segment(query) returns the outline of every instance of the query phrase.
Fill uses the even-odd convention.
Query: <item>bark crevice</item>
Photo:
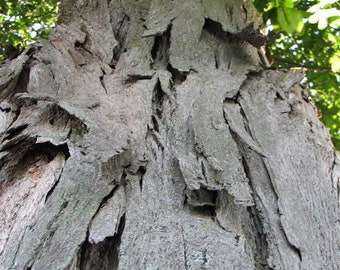
[[[174,86],[179,85],[184,82],[187,78],[189,74],[189,72],[183,71],[181,71],[175,68],[169,63],[167,66],[167,70],[172,74],[172,82]]]
[[[125,213],[121,218],[119,222],[118,229],[117,233],[113,236],[106,237],[103,241],[96,243],[91,243],[87,240],[89,235],[87,232],[87,239],[82,245],[80,249],[80,255],[79,260],[78,269],[83,270],[113,270],[118,269],[119,261],[119,248],[121,240],[125,225]]]

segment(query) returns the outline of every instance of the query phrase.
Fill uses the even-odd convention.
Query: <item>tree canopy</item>
[[[54,25],[57,17],[59,0],[10,0],[8,1],[0,1],[0,46],[4,47],[5,44],[10,44],[19,49],[20,49],[40,38],[48,38],[49,29]]]
[[[340,95],[339,91],[340,71],[340,37],[339,33],[340,17],[339,2],[335,0],[272,0],[268,1],[254,0],[254,4],[262,15],[264,20],[264,25],[268,35],[268,55],[274,67],[290,69],[304,68],[306,73],[305,83],[308,85],[309,93],[320,113],[321,119],[329,129],[335,147],[340,151]],[[5,45],[10,44],[14,47],[20,49],[39,38],[46,38],[50,29],[56,20],[58,11],[58,0],[12,0],[0,2],[0,48],[0,58],[3,58]]]

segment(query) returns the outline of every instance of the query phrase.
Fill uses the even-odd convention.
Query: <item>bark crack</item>
[[[0,111],[6,113],[10,113],[11,112],[11,108],[9,107],[2,107],[0,104]]]
[[[154,75],[149,75],[133,74],[128,74],[127,78],[124,80],[124,84],[131,84],[135,83],[140,80],[151,80],[153,76]]]
[[[113,60],[114,62],[118,62],[120,55],[126,49],[122,46],[125,42],[126,36],[126,32],[123,33],[124,29],[125,26],[129,23],[130,19],[130,18],[126,13],[122,13],[123,17],[118,23],[118,27],[113,26],[112,23],[112,16],[110,16],[111,24],[113,29],[114,35],[119,44],[116,48],[113,53]],[[121,6],[123,5],[120,2]]]
[[[174,85],[179,85],[185,81],[190,72],[182,71],[180,71],[174,67],[169,63],[167,66],[167,70],[172,74],[172,81]],[[195,72],[197,71],[191,70]]]
[[[247,162],[247,158],[248,158],[255,153],[262,161],[262,155],[253,150],[240,136],[231,129],[228,123],[229,127],[230,133],[236,144],[238,149],[241,154],[241,159],[245,174],[249,182],[250,189],[252,190],[252,194],[254,198],[255,206],[247,207],[248,215],[248,221],[250,228],[247,230],[245,230],[245,235],[250,244],[250,246],[253,252],[256,269],[271,269],[269,265],[267,260],[269,255],[269,246],[267,240],[267,236],[265,232],[264,220],[258,205],[257,204],[261,203],[261,198],[258,194],[254,186],[253,179],[250,169]],[[227,124],[228,122],[226,118]]]
[[[166,31],[165,31],[161,34],[157,34],[154,39],[154,43],[151,52],[152,61],[151,65],[151,69],[159,69],[157,68],[164,69],[169,63],[169,50],[171,43],[171,32],[172,24],[170,23],[167,27]]]
[[[122,234],[124,230],[125,224],[125,213],[120,216],[117,230],[113,236],[108,236],[102,241],[98,243],[91,243],[89,240],[90,233],[90,229],[94,219],[98,214],[102,208],[114,195],[120,186],[124,185],[126,174],[124,170],[121,176],[120,183],[114,186],[107,196],[105,196],[100,203],[96,211],[88,224],[85,240],[84,240],[78,253],[78,265],[79,269],[84,270],[88,269],[109,270],[118,268],[119,260],[119,248]],[[93,268],[94,265],[97,268]]]
[[[289,241],[288,237],[285,230],[284,229],[284,228],[281,223],[280,223],[282,230],[284,236],[287,244],[289,247],[298,257],[301,263],[302,260],[302,257],[301,250]]]
[[[240,113],[242,117],[242,123],[236,122],[233,120],[233,116],[230,117],[225,107],[223,115],[225,121],[229,128],[230,133],[234,139],[238,146],[242,144],[243,148],[248,147],[252,150],[258,154],[263,157],[265,157],[265,155],[263,151],[257,142],[255,138],[250,130],[249,126],[249,122],[241,106],[237,101],[233,101],[233,103],[238,105],[240,109]],[[243,124],[243,130],[239,125],[239,124]],[[226,105],[229,101],[225,100],[224,102]]]
[[[24,130],[28,127],[28,124],[23,124],[12,128],[8,128],[3,138],[3,141],[10,140],[11,140],[15,137],[17,136]]]
[[[231,42],[231,34],[228,32],[224,31],[222,26],[221,23],[215,21],[209,18],[206,18],[205,21],[205,25],[204,23],[203,29],[207,31],[207,32],[211,34],[215,37],[222,41],[227,43]]]
[[[287,244],[290,248],[299,258],[300,262],[302,261],[302,255],[300,249],[294,245],[294,244],[289,241],[288,237],[281,221],[281,219],[279,216],[279,227],[281,228],[282,232]],[[273,183],[271,175],[266,163],[265,163],[263,159],[262,158],[263,166],[267,175],[268,180],[271,190],[272,190],[274,195],[275,195],[275,199],[277,207],[277,213],[279,213],[279,207],[277,201],[278,203],[279,196]]]
[[[53,185],[47,193],[45,199],[45,204],[47,201],[54,191],[56,187],[59,183],[62,175],[63,173],[64,168],[63,167],[57,179]]]
[[[190,268],[188,262],[187,246],[186,241],[184,235],[184,231],[182,226],[181,230],[181,234],[183,243],[183,255],[185,267],[185,270],[189,270]]]
[[[89,235],[89,231],[87,231],[86,237],[80,249],[78,260],[78,268],[81,270],[93,269],[104,270],[114,270],[118,269],[119,261],[119,250],[121,239],[125,226],[125,213],[120,219],[118,227],[117,233],[113,236],[106,237],[103,241],[96,244],[92,244],[88,241]]]
[[[16,261],[17,255],[20,249],[20,247],[22,243],[27,230],[27,227],[25,227],[24,230],[24,232],[20,238],[19,243],[18,241],[18,245],[16,249],[15,254],[13,258],[13,259],[10,269],[15,269],[14,266],[14,265]],[[31,266],[30,267],[32,266],[34,262],[33,262]]]
[[[224,31],[221,23],[213,20],[210,18],[206,18],[203,28],[205,30],[220,40],[227,43],[235,42],[236,43],[240,43],[240,41],[244,41],[248,43],[257,48],[265,45],[267,41],[267,37],[263,36],[259,31],[255,29],[254,22],[249,23],[239,30],[233,33]],[[234,14],[231,12],[231,16]]]
[[[138,174],[140,178],[139,182],[140,190],[142,193],[143,188],[144,174],[145,176],[146,170],[146,166],[140,166],[137,172],[137,176]]]
[[[265,232],[265,221],[260,209],[267,207],[264,205],[259,207],[257,204],[261,203],[261,195],[257,191],[254,185],[251,171],[247,163],[247,158],[250,158],[251,152],[249,152],[249,149],[254,150],[253,147],[246,147],[250,146],[236,133],[230,128],[230,132],[235,141],[240,152],[241,152],[242,162],[246,176],[249,180],[249,184],[253,193],[253,196],[259,198],[254,200],[257,203],[255,207],[248,208],[249,215],[252,226],[252,231],[256,231],[256,235],[249,236],[254,242],[256,247],[253,251],[255,256],[255,261],[259,268],[260,269],[267,269],[269,266],[267,261],[269,254],[269,247],[268,243],[266,239],[267,236]],[[255,151],[255,153],[259,155],[258,158],[260,162],[259,166],[263,168],[263,170],[266,175],[268,187],[272,193],[274,202],[277,208],[276,213],[272,214],[278,215],[279,211],[278,206],[278,195],[270,172],[264,159],[264,155]],[[289,248],[297,255],[300,260],[302,260],[301,251],[289,241],[285,231],[284,230],[280,217],[278,217],[277,225],[282,232],[282,237],[286,243]],[[242,116],[245,117],[245,113],[243,111]],[[248,133],[251,130],[247,127]]]
[[[108,93],[105,83],[104,79],[104,75],[103,75],[99,77],[101,85],[103,88],[105,92],[105,94],[109,94]]]
[[[8,158],[2,160],[3,164],[1,166],[5,165],[7,169],[4,172],[11,167],[14,169],[18,167],[23,169],[21,170],[16,170],[16,173],[13,173],[11,177],[7,177],[7,181],[11,181],[15,177],[17,173],[23,173],[27,168],[27,164],[32,162],[36,162],[39,160],[46,160],[46,164],[50,162],[55,158],[57,154],[61,152],[65,157],[66,161],[70,156],[69,150],[67,144],[55,145],[49,142],[41,143],[35,143],[36,139],[34,138],[24,137],[21,144],[18,143],[18,140],[14,139],[12,143],[16,142],[16,147],[10,148],[11,156],[11,160],[7,160]],[[4,145],[2,149],[5,149]]]
[[[89,228],[90,228],[93,221],[102,208],[108,201],[110,199],[114,196],[115,193],[118,189],[121,184],[121,183],[118,184],[116,184],[111,190],[101,201],[96,211],[93,215],[89,223],[87,231],[88,230],[89,232]],[[125,177],[125,172],[123,172],[121,178],[121,182],[123,181],[123,177]]]
[[[331,170],[332,172],[332,177],[333,187],[337,192],[337,198],[340,206],[340,199],[339,201],[340,195],[340,156],[334,149],[333,151],[333,162]]]
[[[119,250],[121,239],[125,226],[125,213],[120,219],[118,227],[117,233],[113,236],[106,237],[103,241],[96,244],[91,244],[88,240],[89,234],[88,230],[87,232],[85,240],[80,249],[78,261],[78,269],[93,269],[94,265],[96,269],[105,270],[114,270],[118,269],[119,261]]]
[[[68,201],[65,201],[60,205],[59,210],[56,214],[47,224],[46,228],[46,232],[45,234],[41,236],[40,240],[41,240],[38,244],[34,249],[35,257],[33,254],[30,258],[34,258],[34,262],[35,262],[39,261],[42,255],[45,246],[49,245],[51,240],[53,237],[58,228],[58,222],[57,222],[62,214],[64,209],[66,209],[68,205]]]
[[[267,240],[267,236],[263,229],[263,220],[259,212],[255,206],[251,207],[247,208],[250,224],[252,231],[248,233],[247,238],[256,245],[252,248],[253,250],[256,269],[272,269],[269,265],[267,260],[269,255],[269,246]]]
[[[229,233],[233,232],[232,231],[225,229],[227,228],[223,226],[217,216],[216,217],[214,220],[218,226],[219,227],[224,231]]]
[[[156,84],[154,88],[152,100],[153,102],[153,122],[158,122],[158,120],[159,119],[162,119],[163,113],[163,103],[166,97],[164,92],[162,88],[160,80],[157,80]],[[156,131],[159,132],[159,123],[155,123],[157,128],[158,129],[155,128]],[[157,115],[157,119],[155,118]]]

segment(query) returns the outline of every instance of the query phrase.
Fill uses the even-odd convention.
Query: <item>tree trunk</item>
[[[61,4],[61,14],[49,40],[41,40],[12,61],[8,61],[0,67],[1,110],[0,181],[0,269],[273,269],[339,269],[339,184],[340,166],[326,129],[319,121],[303,87],[298,85],[303,77],[303,73],[268,69],[260,48],[266,40],[258,31],[260,22],[250,0],[206,0],[198,1],[142,0],[136,1],[64,0]]]

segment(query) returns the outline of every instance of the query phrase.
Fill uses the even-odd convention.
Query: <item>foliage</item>
[[[273,64],[281,68],[296,68],[303,67],[306,71],[306,78],[310,94],[317,107],[322,113],[321,119],[330,130],[331,136],[336,149],[340,150],[340,94],[339,90],[340,74],[340,10],[338,9],[340,5],[337,0],[272,0],[268,1],[254,0],[255,5],[262,14],[268,28],[270,29],[268,33],[269,38],[268,47],[273,59]]]
[[[58,7],[58,0],[0,0],[0,46],[10,43],[15,47],[19,49],[32,42],[36,39],[41,37],[46,38],[49,30],[56,20]]]
[[[337,149],[340,150],[340,94],[338,90],[340,78],[340,38],[339,33],[340,19],[339,2],[335,0],[253,0],[257,8],[261,12],[266,23],[270,29],[268,33],[269,39],[268,46],[275,65],[281,68],[291,68],[304,67],[306,71],[307,83],[312,97],[316,105],[322,112],[322,120],[330,130],[333,142]],[[58,6],[58,0],[0,0],[0,48],[9,43],[20,49],[40,37],[47,37],[49,28],[55,23]]]

